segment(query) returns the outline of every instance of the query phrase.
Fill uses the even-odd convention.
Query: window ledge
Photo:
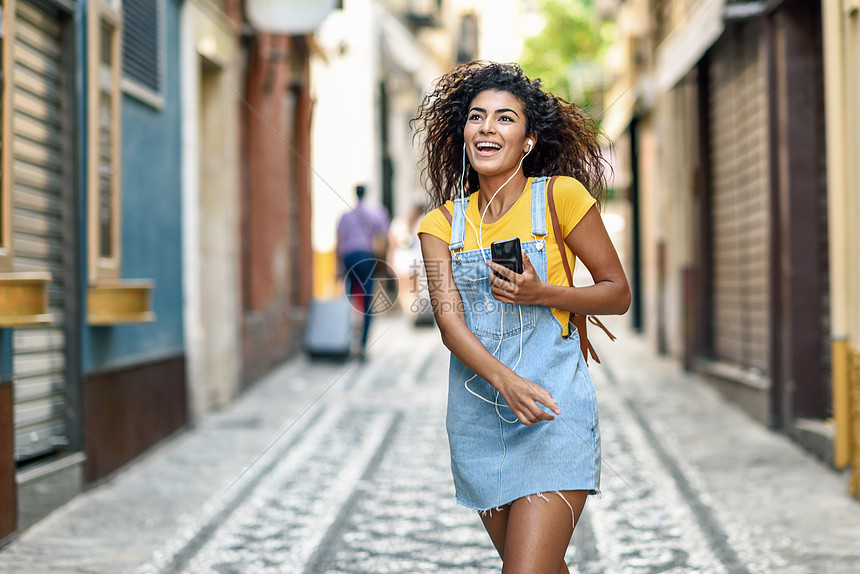
[[[94,284],[89,287],[87,296],[88,324],[92,326],[104,326],[133,323],[149,323],[155,321],[155,315],[152,311],[151,302],[151,292],[154,288],[154,282],[149,280],[118,280],[99,282]]]
[[[53,323],[53,317],[48,311],[48,296],[47,287],[51,279],[51,273],[35,273],[0,273],[0,327],[13,327],[47,325]]]
[[[164,94],[159,92],[154,91],[127,77],[123,77],[122,82],[122,90],[127,95],[133,97],[156,110],[160,111],[164,108],[166,99]]]

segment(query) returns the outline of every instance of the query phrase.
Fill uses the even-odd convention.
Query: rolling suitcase
[[[311,301],[304,339],[305,348],[308,355],[313,359],[345,360],[349,358],[353,333],[352,320],[353,310],[346,296],[330,299],[315,299]]]

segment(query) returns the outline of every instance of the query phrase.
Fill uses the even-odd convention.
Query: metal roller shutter
[[[823,402],[826,406],[828,416],[832,416],[833,399],[832,394],[831,350],[830,291],[829,249],[827,195],[826,115],[824,97],[819,97],[816,117],[818,125],[815,136],[815,148],[817,152],[818,174],[817,191],[819,202],[818,216],[819,220],[818,228],[819,232],[818,242],[820,255],[818,272],[821,283],[820,296],[820,327],[822,335],[820,342],[820,365],[821,379],[826,382],[822,386],[826,396]],[[824,79],[824,63],[822,57],[815,60],[818,91],[822,96],[825,92]]]
[[[709,71],[710,91],[709,95],[712,180],[711,224],[712,232],[712,337],[714,358],[765,375],[769,372],[770,323],[769,303],[770,233],[768,155],[768,109],[765,59],[762,54],[761,23],[753,21],[729,28],[713,49]]]
[[[67,444],[65,350],[63,290],[64,225],[63,196],[65,187],[62,113],[63,73],[62,31],[60,23],[54,16],[31,3],[23,1],[16,5],[13,111],[13,246],[15,271],[50,271],[52,278],[49,288],[49,309],[56,323],[49,327],[14,329],[15,456],[19,462],[49,453]]]

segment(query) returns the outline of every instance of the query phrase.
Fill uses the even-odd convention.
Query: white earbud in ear
[[[530,152],[531,151],[533,146],[533,142],[531,138],[530,137],[527,141],[528,147],[528,152]]]

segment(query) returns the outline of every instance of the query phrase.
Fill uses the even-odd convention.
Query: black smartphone
[[[517,273],[523,273],[523,266],[520,239],[515,237],[511,239],[496,241],[491,244],[491,255],[493,262],[503,266]],[[496,271],[496,276],[508,280]]]

